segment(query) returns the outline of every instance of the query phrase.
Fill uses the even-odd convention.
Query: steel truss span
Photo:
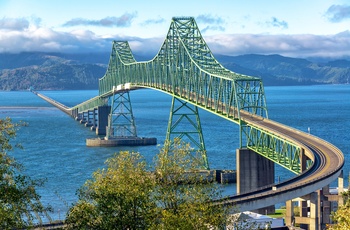
[[[173,18],[167,35],[157,55],[151,61],[137,62],[134,57],[127,41],[114,41],[108,68],[105,74],[99,81],[99,95],[83,103],[68,109],[79,113],[107,104],[107,99],[119,91],[147,88],[155,89],[210,112],[225,119],[232,121],[240,126],[240,147],[246,147],[258,153],[297,174],[295,178],[280,184],[274,185],[252,193],[238,195],[226,200],[225,204],[238,203],[243,211],[249,209],[245,204],[264,198],[266,206],[291,199],[308,194],[327,185],[338,177],[344,164],[344,157],[340,150],[329,143],[316,137],[270,120],[268,116],[264,88],[261,79],[232,72],[221,65],[215,58],[201,35],[194,18],[189,17]],[[255,204],[254,209],[259,208],[259,204]]]

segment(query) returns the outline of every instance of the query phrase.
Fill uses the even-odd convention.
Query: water
[[[171,97],[160,92],[146,89],[131,92],[131,99],[137,127],[138,136],[154,137],[158,139],[159,146],[127,147],[114,147],[104,148],[86,147],[85,142],[86,138],[92,138],[96,137],[94,133],[65,114],[30,92],[0,92],[0,118],[10,117],[15,121],[23,120],[29,123],[29,127],[22,127],[18,132],[18,136],[16,140],[24,146],[24,150],[16,150],[11,153],[15,158],[25,166],[25,173],[34,178],[47,178],[45,186],[39,189],[44,204],[49,204],[55,209],[51,216],[54,220],[63,219],[69,206],[77,200],[76,191],[99,168],[104,167],[105,160],[121,150],[137,151],[143,154],[150,164],[164,142],[171,103]],[[347,160],[350,152],[350,135],[348,131],[350,127],[350,85],[323,85],[321,86],[275,87],[264,87],[269,111],[269,118],[301,130],[310,132],[330,142],[343,151]],[[218,169],[235,169],[235,152],[239,144],[239,127],[235,124],[201,110],[200,114],[210,167]],[[42,91],[40,92],[70,107],[99,94],[97,90],[91,90],[83,91],[77,90],[75,91]],[[276,180],[285,180],[295,175],[276,165]],[[347,183],[347,175],[350,169],[350,163],[346,162],[344,168],[345,180]],[[236,187],[231,184],[226,190],[229,194]]]

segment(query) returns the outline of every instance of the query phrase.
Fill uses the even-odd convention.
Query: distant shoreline
[[[56,109],[56,107],[50,106],[0,106],[0,110],[7,109]]]

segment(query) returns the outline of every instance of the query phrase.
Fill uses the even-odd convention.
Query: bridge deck
[[[227,205],[238,205],[239,211],[253,210],[289,200],[309,194],[335,181],[341,172],[344,162],[344,157],[341,151],[331,144],[321,139],[309,134],[292,128],[274,121],[247,113],[242,113],[242,120],[248,123],[279,135],[302,146],[306,155],[314,161],[313,165],[305,172],[287,181],[277,184],[267,186],[256,191],[254,191],[229,197],[229,199],[218,203]]]
[[[69,106],[63,105],[63,104],[48,97],[35,91],[31,91],[35,94],[44,100],[56,107],[62,111],[68,114],[68,115],[72,115],[71,112],[71,108],[67,107]]]

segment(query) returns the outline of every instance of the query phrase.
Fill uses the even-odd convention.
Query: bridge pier
[[[299,224],[302,229],[317,230],[325,228],[327,224],[332,224],[331,216],[331,212],[336,210],[339,205],[343,204],[343,198],[341,194],[343,191],[343,173],[341,173],[338,178],[338,188],[337,193],[331,193],[329,189],[329,185],[324,187],[321,189],[304,196],[300,198],[293,199],[286,202],[286,210],[285,221],[287,226],[295,226],[295,224]],[[299,205],[298,210],[299,208],[300,214],[294,212],[296,205]]]
[[[285,220],[287,226],[295,226],[295,224],[299,224],[301,229],[319,230],[321,225],[321,189],[310,194],[294,200],[290,200],[286,202],[286,215]],[[294,212],[294,208],[296,203],[298,203],[300,212],[298,217]]]
[[[72,109],[71,114],[72,117],[77,120],[78,116],[78,109]]]
[[[86,111],[84,112],[82,112],[81,118],[79,122],[82,124],[85,124],[87,122],[88,112]]]
[[[86,145],[91,147],[102,146],[106,147],[117,146],[129,146],[152,145],[158,144],[156,138],[143,138],[137,136],[136,130],[136,126],[134,120],[130,98],[129,89],[123,89],[122,91],[118,92],[115,91],[115,87],[113,87],[113,97],[110,101],[111,106],[99,106],[96,110],[95,108],[91,119],[95,119],[96,112],[98,115],[98,124],[96,130],[96,134],[100,135],[104,134],[106,136],[103,138],[96,138],[86,139]],[[118,85],[117,89],[121,90],[123,87]]]
[[[83,114],[78,112],[78,110],[74,110],[76,111],[72,114],[75,114],[73,116],[75,120],[80,122],[80,121],[82,118]]]
[[[94,131],[96,130],[98,118],[98,108],[93,108],[92,113],[92,123],[91,130]]]
[[[109,116],[111,106],[106,105],[104,106],[99,106],[90,110],[84,112],[78,113],[78,110],[73,110],[72,112],[72,116],[78,121],[82,124],[83,124],[87,127],[91,126],[91,130],[96,130],[96,135],[106,135],[106,128],[108,125],[108,114]]]
[[[249,149],[236,149],[236,158],[237,180],[237,194],[246,192],[274,183],[274,163],[266,158]],[[275,214],[275,206],[273,205],[255,210],[250,210],[261,214],[265,215],[268,214]]]
[[[98,118],[97,120],[96,135],[106,135],[106,128],[108,125],[108,118],[111,108],[111,106],[99,106],[97,109]]]
[[[85,127],[90,127],[94,125],[95,121],[94,122],[95,118],[95,109],[91,109],[93,110],[88,110],[87,113]]]

